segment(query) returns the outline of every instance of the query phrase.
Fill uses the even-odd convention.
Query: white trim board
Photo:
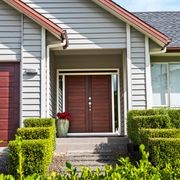
[[[24,57],[23,59],[24,45],[24,16],[25,15],[21,14],[21,54],[20,69],[20,107],[19,111],[20,109],[19,117],[20,115],[19,123],[20,127],[23,127],[23,115],[22,111],[23,107],[23,101],[22,103],[23,99],[23,94],[22,96],[23,92],[23,61]]]
[[[41,33],[41,37],[42,35],[41,42],[41,118],[46,117],[46,61],[45,63],[46,59],[46,31],[42,26]]]
[[[132,108],[132,89],[131,74],[132,74],[131,71],[131,29],[130,25],[126,24],[127,38],[127,84],[128,94],[127,92],[128,98],[128,110],[131,110]]]
[[[124,79],[123,83],[123,87],[124,103],[124,135],[127,135],[127,111],[128,105],[127,107],[128,102],[127,95],[128,97],[127,88],[127,70],[126,66],[127,68],[126,54],[124,50],[123,55],[123,79]]]
[[[146,64],[145,62],[146,68],[146,101],[147,107],[146,105],[147,109],[153,108],[152,107],[152,92],[151,77],[151,65],[150,60],[149,45],[149,39],[146,35],[145,40],[145,56],[146,62],[145,60]]]

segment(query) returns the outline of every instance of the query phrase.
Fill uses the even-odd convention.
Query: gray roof
[[[136,12],[132,13],[134,14],[141,19],[150,25],[166,35],[173,40],[172,41],[168,46],[169,47],[180,47],[180,11],[175,12],[177,11],[170,12],[171,11],[167,12]]]

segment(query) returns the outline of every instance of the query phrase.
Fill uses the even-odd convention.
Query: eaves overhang
[[[17,10],[25,15],[43,27],[50,32],[59,39],[64,39],[65,37],[65,31],[60,27],[51,21],[41,14],[39,13],[35,10],[30,7],[25,3],[20,0],[2,0],[6,3]]]
[[[136,16],[120,6],[111,0],[91,0],[94,2],[120,19],[130,25],[144,34],[157,43],[162,47],[164,47],[168,45],[171,41],[171,39],[167,36],[153,27],[148,24]]]

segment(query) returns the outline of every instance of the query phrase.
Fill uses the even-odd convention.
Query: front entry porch
[[[123,60],[121,50],[117,51],[113,51],[113,54],[96,54],[92,53],[88,54],[76,54],[74,55],[65,53],[57,55],[57,52],[50,64],[50,95],[50,114],[54,115],[58,112],[68,112],[71,114],[70,127],[68,136],[101,136],[124,135],[124,100],[122,95],[123,91]],[[114,53],[119,51],[119,54]],[[56,96],[56,102],[54,100]],[[56,86],[56,89],[53,87]]]
[[[58,76],[57,81],[57,98],[61,103],[57,104],[57,110],[62,112],[63,111],[69,112],[71,115],[69,135],[71,136],[78,135],[78,136],[85,135],[105,135],[110,134],[108,135],[116,134],[116,131],[120,130],[120,109],[119,92],[119,69],[95,69],[74,70],[72,71],[65,69],[67,70],[58,70],[57,74]]]

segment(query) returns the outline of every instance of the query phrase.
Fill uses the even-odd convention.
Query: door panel
[[[19,74],[19,63],[0,63],[0,115],[1,113],[0,120],[0,140],[3,140],[3,143],[0,144],[0,146],[6,146],[9,140],[13,139],[17,129],[19,126],[19,100],[20,90],[19,85],[20,81]]]
[[[70,122],[70,133],[93,132],[112,132],[112,110],[111,87],[111,75],[88,75],[86,76],[65,76],[66,102],[66,110],[72,115],[72,119]]]
[[[71,116],[70,127],[70,131],[68,131],[72,133],[79,132],[86,132],[86,109],[86,77],[84,76],[66,76],[65,79],[66,98],[66,111],[70,113],[72,117]]]
[[[112,130],[112,113],[111,86],[111,76],[107,76],[92,76],[92,121],[92,132],[111,132]]]

